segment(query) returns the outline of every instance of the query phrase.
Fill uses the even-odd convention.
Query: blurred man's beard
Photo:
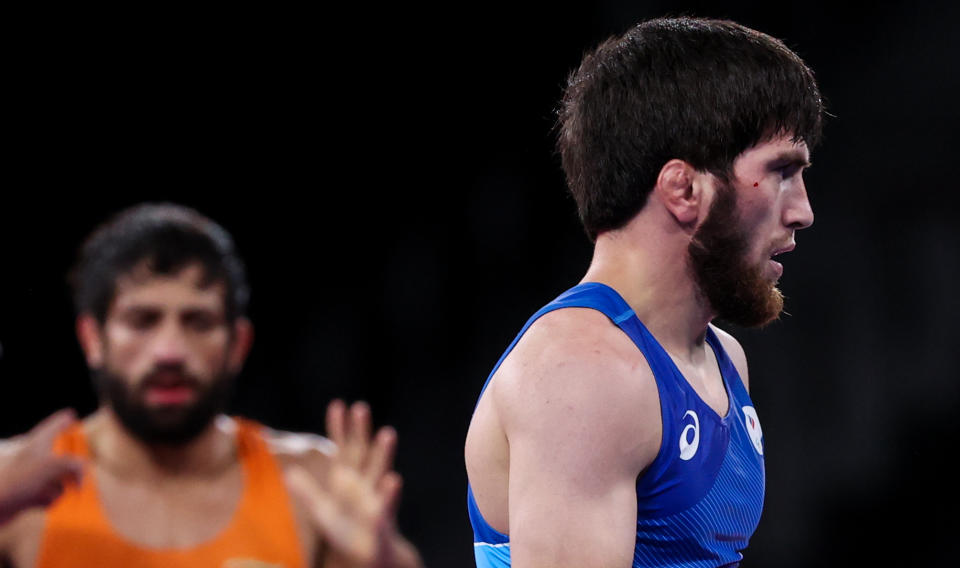
[[[146,390],[152,386],[151,375],[132,389],[123,378],[105,368],[92,370],[93,379],[101,401],[109,404],[121,423],[130,434],[145,444],[173,446],[184,445],[199,436],[226,407],[232,393],[233,375],[222,373],[206,386],[190,375],[183,375],[184,384],[195,389],[195,397],[190,403],[179,405],[146,405]]]
[[[740,231],[735,190],[727,185],[720,188],[705,220],[697,230],[688,248],[693,275],[701,291],[719,318],[739,326],[750,327],[762,326],[778,318],[783,308],[783,295],[774,283],[764,277],[765,262],[752,266],[747,263],[748,243],[747,235]]]

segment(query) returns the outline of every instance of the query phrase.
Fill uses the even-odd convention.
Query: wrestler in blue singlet
[[[718,361],[730,404],[726,416],[721,417],[696,394],[667,354],[617,292],[602,283],[585,283],[570,289],[532,316],[490,373],[491,378],[531,324],[541,316],[556,309],[572,307],[591,308],[600,311],[629,336],[644,355],[653,372],[658,388],[663,426],[663,435],[658,455],[637,482],[637,528],[633,567],[718,567],[737,566],[760,517],[763,502],[765,481],[762,432],[755,410],[737,371],[713,330],[708,328],[706,338]],[[509,537],[489,526],[479,511],[468,485],[468,510],[474,533],[475,556],[478,568],[502,568],[511,566]]]

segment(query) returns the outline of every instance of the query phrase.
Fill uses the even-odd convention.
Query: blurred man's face
[[[783,307],[783,297],[776,284],[784,269],[773,257],[793,249],[795,245],[795,231],[808,227],[813,223],[813,213],[808,200],[803,179],[803,171],[809,164],[809,151],[803,142],[795,143],[787,136],[780,136],[749,149],[740,155],[733,163],[733,178],[728,184],[718,180],[719,186],[707,217],[697,230],[689,248],[692,270],[701,290],[719,317],[738,325],[749,326],[763,325],[778,317]]]
[[[93,371],[102,403],[109,405],[127,430],[146,443],[176,445],[190,441],[202,432],[227,402],[233,377],[240,368],[230,355],[234,339],[230,323],[225,320],[225,286],[219,282],[203,286],[203,268],[198,265],[189,265],[175,275],[156,275],[144,264],[118,280],[115,296],[100,332],[103,360]]]

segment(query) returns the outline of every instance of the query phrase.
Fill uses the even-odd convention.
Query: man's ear
[[[244,317],[238,317],[233,324],[232,334],[233,335],[228,354],[227,365],[228,370],[233,373],[239,373],[243,366],[252,345],[254,334],[253,326],[251,321]]]
[[[689,163],[678,159],[671,159],[661,168],[654,190],[655,194],[665,207],[681,225],[691,225],[695,224],[700,213],[701,203],[703,197],[700,185],[697,181],[697,172]]]
[[[75,329],[79,344],[84,353],[88,367],[94,369],[99,368],[103,365],[104,357],[104,346],[102,334],[102,330],[100,324],[94,316],[88,312],[80,314],[76,319],[75,324]]]

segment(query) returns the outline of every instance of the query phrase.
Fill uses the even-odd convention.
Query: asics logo
[[[681,433],[679,443],[680,455],[680,459],[686,461],[691,459],[697,452],[699,445],[699,420],[697,414],[691,410],[687,410],[682,420],[686,421],[687,416],[692,417],[693,422],[685,426]],[[692,435],[689,433],[692,429]]]

